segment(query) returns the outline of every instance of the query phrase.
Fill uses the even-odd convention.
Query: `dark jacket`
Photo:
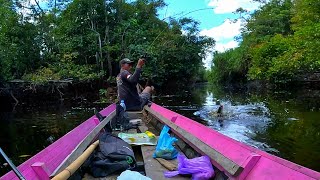
[[[124,100],[127,110],[135,107],[140,107],[141,105],[140,97],[139,96],[136,86],[140,77],[141,72],[141,68],[136,68],[136,69],[133,75],[129,72],[126,70],[121,69],[121,70],[117,77],[117,81],[118,93],[119,101]]]

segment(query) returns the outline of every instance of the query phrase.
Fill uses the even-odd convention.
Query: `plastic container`
[[[125,112],[126,110],[126,106],[123,99],[122,101],[121,99],[120,104],[120,106],[122,106],[124,110]]]

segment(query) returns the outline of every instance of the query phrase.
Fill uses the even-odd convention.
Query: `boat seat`
[[[126,112],[128,115],[129,119],[141,119],[143,115],[142,112],[143,111],[126,111]]]

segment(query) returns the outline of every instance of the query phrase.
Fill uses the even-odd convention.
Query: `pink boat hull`
[[[63,161],[77,146],[99,123],[99,120],[94,116],[93,116],[87,120],[68,133],[46,148],[31,158],[20,165],[18,169],[27,180],[43,180],[54,172],[54,171]],[[2,180],[18,180],[17,176],[16,176],[12,170],[5,175],[0,178]],[[105,116],[109,115],[111,112],[115,110],[115,105],[113,104],[104,109],[100,113]]]
[[[153,103],[150,108],[157,112],[169,120],[174,119],[173,123],[196,137],[234,162],[244,168],[241,174],[237,177],[233,177],[227,174],[231,179],[240,179],[257,180],[270,179],[274,180],[287,179],[295,179],[299,180],[308,179],[320,179],[320,173],[283,159],[272,155],[232,139],[212,129],[179,114]],[[212,160],[213,165],[225,172],[225,170],[218,164]]]

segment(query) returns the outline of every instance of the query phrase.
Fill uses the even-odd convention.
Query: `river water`
[[[175,91],[178,93],[166,93],[153,97],[154,102],[206,125],[232,138],[275,155],[320,172],[320,100],[316,94],[307,90],[291,92],[283,91],[278,91],[270,93],[252,92],[236,90],[224,90],[215,86],[207,85],[199,85],[189,90],[181,91]],[[83,98],[73,101],[41,102],[34,106],[32,102],[20,104],[11,112],[4,112],[0,113],[0,146],[17,165],[43,149],[85,120],[93,115],[94,111],[94,107],[102,108],[104,106],[93,103],[96,99],[89,100]],[[0,157],[0,175],[6,172],[8,168],[5,164],[4,160]],[[219,102],[223,107],[223,111],[221,116],[215,113],[219,107]]]

